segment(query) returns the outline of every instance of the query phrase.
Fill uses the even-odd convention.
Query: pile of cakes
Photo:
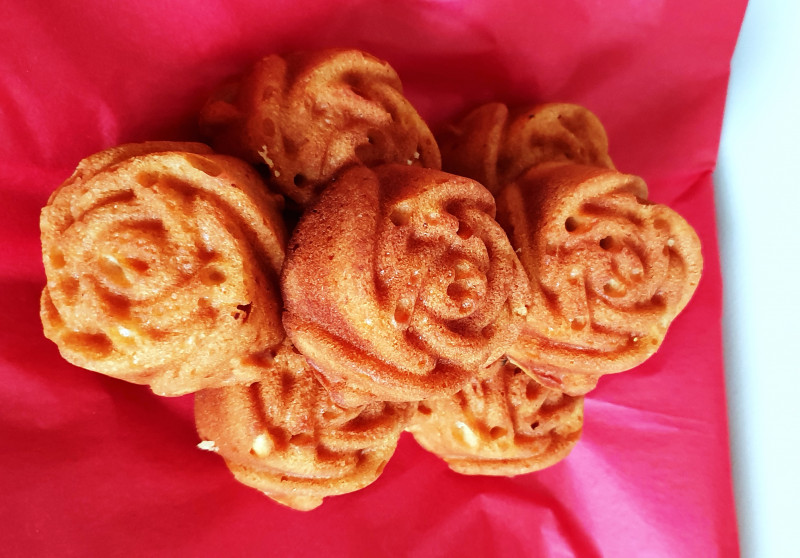
[[[42,247],[47,283],[40,300],[44,331],[71,364],[150,387],[161,396],[195,393],[195,413],[201,448],[219,453],[236,479],[295,509],[319,507],[324,497],[356,491],[378,478],[405,429],[458,473],[515,476],[545,468],[566,457],[581,436],[584,398],[602,375],[630,370],[652,355],[697,286],[703,266],[695,231],[674,210],[650,202],[643,179],[618,172],[609,157],[606,133],[594,114],[575,104],[549,104],[511,109],[500,103],[481,105],[436,137],[404,96],[398,75],[387,63],[360,51],[336,49],[264,58],[236,81],[221,86],[201,111],[200,124],[209,144],[161,142],[122,145],[88,157],[52,195],[41,215]]]

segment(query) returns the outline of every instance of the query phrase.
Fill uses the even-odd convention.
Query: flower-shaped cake
[[[639,177],[597,167],[553,163],[533,168],[516,181],[505,187],[498,196],[498,221],[503,225],[528,274],[534,299],[522,333],[507,355],[509,359],[545,384],[575,395],[591,391],[600,375],[628,370],[650,357],[659,347],[671,322],[688,302],[698,284],[703,267],[699,240],[693,228],[671,208],[648,201],[647,187]]]
[[[413,401],[454,392],[479,370],[500,358],[516,339],[527,311],[529,291],[526,276],[504,232],[494,219],[496,205],[490,192],[474,181],[434,170],[394,164],[370,169],[361,166],[348,171],[324,191],[318,202],[307,210],[290,239],[282,279],[287,336],[321,373],[335,400],[350,405],[369,400]]]
[[[399,77],[388,63],[358,50],[331,49],[320,51],[268,56],[258,62],[240,79],[219,89],[206,104],[201,114],[201,126],[217,150],[239,156],[253,163],[268,166],[271,172],[270,180],[284,193],[302,206],[308,205],[337,173],[350,166],[360,164],[371,166],[392,162],[439,169],[441,165],[440,153],[430,129],[403,95]]]
[[[342,408],[333,402],[304,358],[287,342],[277,352],[272,373],[267,374],[257,383],[204,390],[195,394],[195,413],[197,429],[202,441],[199,447],[220,453],[237,480],[259,490],[280,503],[299,510],[308,510],[319,506],[325,497],[353,492],[375,481],[394,452],[399,438],[412,412],[411,404],[376,402],[353,408]]]
[[[529,168],[544,163],[558,161],[615,168],[608,154],[608,140],[603,126],[595,115],[582,106],[568,103],[552,103],[509,109],[504,103],[492,102],[476,108],[459,121],[449,126],[438,136],[444,170],[475,179],[495,194]]]
[[[177,395],[207,387],[257,379],[273,348],[284,339],[280,318],[281,306],[277,282],[284,255],[286,233],[279,214],[280,198],[269,193],[258,175],[245,162],[214,154],[203,144],[150,143],[125,145],[89,157],[51,197],[41,216],[42,251],[47,281],[41,300],[41,314],[46,336],[57,343],[62,355],[73,364],[134,383],[147,384],[159,395]]]
[[[463,474],[509,476],[528,473],[548,467],[566,457],[580,438],[583,424],[583,396],[572,397],[559,391],[545,387],[511,364],[498,364],[473,379],[454,395],[420,402],[409,430],[424,448],[440,456],[455,471]]]

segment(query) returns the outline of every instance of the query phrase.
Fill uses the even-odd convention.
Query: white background
[[[733,464],[742,555],[748,557],[800,557],[800,83],[800,3],[795,0],[750,0],[734,58],[717,171],[715,176],[719,234],[725,286],[725,354]]]

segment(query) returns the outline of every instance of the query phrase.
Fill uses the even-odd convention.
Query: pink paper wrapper
[[[731,57],[746,1],[639,0],[536,2],[519,0],[427,1],[258,2],[243,0],[199,5],[147,0],[126,4],[87,1],[7,4],[0,9],[0,33],[6,46],[0,53],[0,212],[0,495],[0,549],[12,556],[513,556],[735,556],[738,546],[730,470],[720,326],[721,292],[711,176],[716,158]],[[511,103],[566,101],[584,104],[599,116],[609,134],[611,155],[620,170],[644,177],[654,201],[671,205],[696,228],[703,243],[706,269],[695,297],[674,323],[660,351],[636,371],[604,378],[586,399],[584,436],[568,459],[543,472],[513,478],[461,477],[405,435],[380,480],[360,492],[328,499],[317,511],[292,511],[235,482],[218,456],[197,450],[191,397],[159,398],[146,389],[73,367],[60,358],[56,346],[43,337],[37,302],[44,283],[37,215],[51,193],[83,157],[119,143],[161,139],[196,139],[196,116],[210,90],[266,54],[329,46],[359,47],[389,61],[402,77],[406,94],[433,127],[481,102],[499,100]]]

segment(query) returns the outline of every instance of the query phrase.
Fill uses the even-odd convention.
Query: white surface
[[[798,287],[800,280],[800,50],[800,2],[793,0],[750,0],[734,58],[719,159],[715,181],[724,279],[726,364],[732,443],[732,452],[742,555],[748,557],[800,557],[800,342]]]

